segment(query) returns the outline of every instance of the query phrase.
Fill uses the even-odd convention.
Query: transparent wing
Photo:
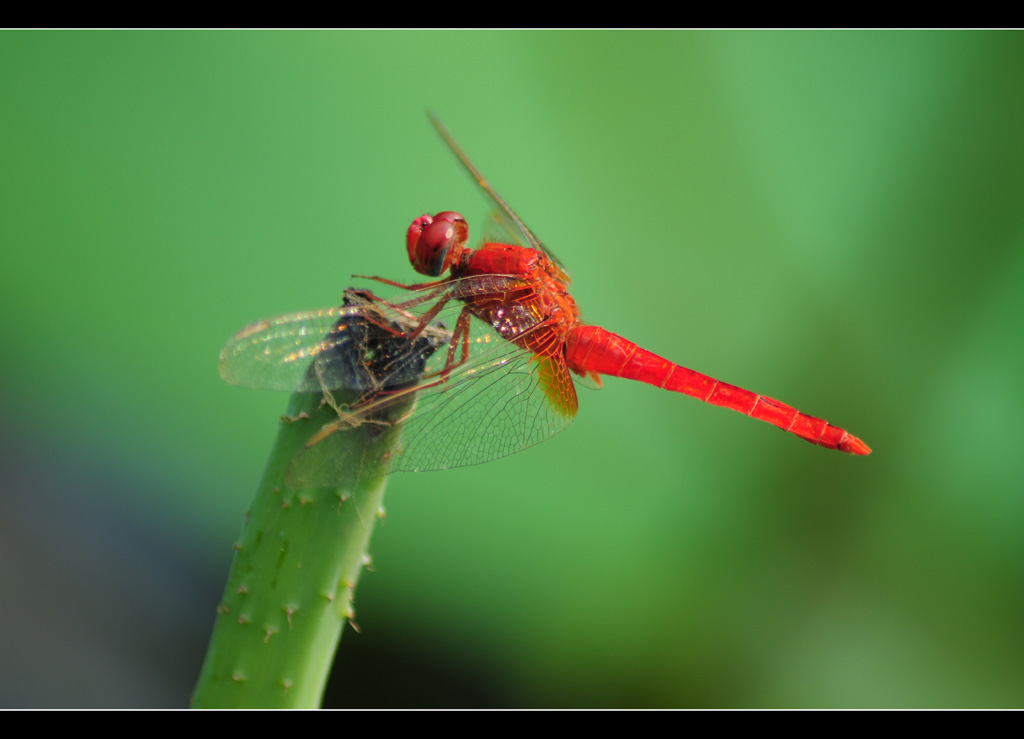
[[[433,470],[480,463],[518,452],[553,436],[570,423],[577,411],[577,399],[555,330],[546,321],[520,324],[516,344],[503,338],[495,328],[467,313],[462,319],[468,328],[468,337],[455,331],[467,301],[499,290],[512,291],[523,282],[507,277],[490,275],[449,282],[444,287],[403,292],[383,299],[367,291],[348,291],[344,307],[293,314],[256,323],[237,333],[221,352],[220,371],[225,381],[246,387],[331,394],[339,420],[293,462],[286,482],[296,488],[329,485],[349,474],[344,435],[350,429],[381,422],[393,407],[413,408],[404,412],[401,451],[390,460],[390,470]],[[448,302],[414,341],[410,338],[423,314],[447,297]]]
[[[484,225],[483,236],[483,241],[487,243],[508,244],[532,248],[532,244],[528,242],[522,233],[504,211],[500,209],[494,209],[489,214],[487,221]]]
[[[222,378],[230,384],[252,389],[305,392],[340,389],[349,384],[339,371],[333,383],[330,378],[335,375],[334,368],[341,368],[335,356],[351,343],[353,335],[344,319],[353,317],[358,318],[365,316],[365,308],[342,306],[306,312],[299,312],[256,322],[240,330],[222,349],[219,359],[219,371]],[[319,366],[322,372],[310,371]]]
[[[542,251],[565,272],[565,266],[547,246],[537,238],[510,206],[487,181],[438,118],[432,111],[427,111],[428,118],[442,138],[466,169],[497,207],[496,211],[492,214],[490,228],[496,228],[493,224],[497,222],[496,233],[506,235],[507,239],[498,238],[496,243],[510,243],[529,247]]]

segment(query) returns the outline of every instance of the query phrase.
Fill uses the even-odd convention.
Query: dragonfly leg
[[[432,383],[420,387],[419,390],[446,382],[453,371],[469,360],[470,356],[470,345],[469,338],[472,313],[467,306],[460,313],[452,333],[445,364],[441,369],[423,376],[426,378],[439,377],[440,379]],[[461,357],[456,361],[460,343],[462,348]]]
[[[445,366],[441,372],[442,381],[446,383],[452,370],[469,360],[470,347],[469,338],[471,313],[468,308],[464,308],[457,319],[455,328],[452,334],[452,339],[449,345],[448,354]],[[456,364],[455,357],[460,341],[462,345],[462,358]]]
[[[406,335],[410,342],[415,341],[431,322],[451,299],[450,293],[438,300],[434,306],[420,317],[415,328]]]
[[[426,313],[419,317],[409,314],[403,317],[411,324],[415,321],[415,326],[412,331],[401,331],[371,319],[367,315],[367,320],[391,334],[397,336],[406,336],[409,341],[414,341],[437,315],[452,296],[445,296]],[[437,289],[418,297],[399,303],[393,303],[375,295],[371,291],[365,290],[358,291],[366,300],[383,305],[399,313],[408,313],[409,309],[434,299],[445,290],[446,285],[439,285]],[[387,322],[387,318],[382,319]]]
[[[402,302],[392,302],[376,295],[372,291],[365,289],[351,289],[346,292],[352,292],[368,302],[381,304],[397,311],[403,311],[429,301],[435,298],[443,292],[446,286],[441,284],[435,290]]]
[[[469,341],[472,312],[465,305],[456,320],[454,329],[450,335],[446,361],[441,369],[423,376],[424,381],[437,378],[415,387],[396,390],[380,390],[344,407],[336,401],[331,393],[325,389],[323,402],[334,410],[340,419],[325,426],[306,443],[307,447],[317,444],[341,429],[364,423],[370,409],[392,403],[399,396],[437,386],[447,382],[452,372],[469,360],[471,347]],[[369,291],[361,291],[367,301],[404,314],[400,322],[383,311],[376,315],[369,311],[364,312],[363,317],[370,322],[409,343],[416,341],[453,297],[447,290],[447,284],[439,284],[436,289],[408,301],[393,303],[374,295]],[[443,294],[429,310],[417,317],[405,310]],[[461,343],[461,358],[458,352]]]
[[[380,309],[375,311],[365,310],[362,316],[363,320],[374,327],[393,336],[403,336],[406,332],[395,327],[396,320],[388,318]],[[368,306],[383,305],[395,309],[395,307],[369,290],[363,289],[347,289],[346,294],[346,302],[354,297],[360,306],[364,303]],[[332,333],[346,330],[346,326],[338,326]],[[406,316],[409,323],[413,323],[414,316]]]
[[[411,290],[425,289],[445,284],[447,280],[441,280],[409,285],[388,279],[377,276],[371,276],[367,275],[355,274],[354,278],[371,280],[379,282],[402,289]]]
[[[422,379],[432,379],[432,381],[412,387],[392,391],[382,390],[344,409],[332,402],[333,398],[327,401],[340,416],[340,420],[326,426],[312,439],[307,443],[307,447],[320,441],[342,428],[354,426],[363,421],[356,421],[366,414],[369,409],[391,403],[397,398],[401,396],[439,386],[447,382],[451,373],[463,364],[469,361],[470,355],[469,337],[472,314],[468,307],[463,309],[456,321],[456,326],[452,334],[445,364],[440,370],[424,375]],[[460,343],[462,346],[461,357],[456,360]]]

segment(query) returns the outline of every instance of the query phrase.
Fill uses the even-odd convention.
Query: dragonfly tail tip
[[[858,455],[869,455],[872,450],[861,440],[855,436],[849,435],[842,443],[839,447],[840,451]]]

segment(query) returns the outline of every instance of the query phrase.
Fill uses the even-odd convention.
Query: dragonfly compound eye
[[[415,269],[422,274],[435,277],[445,273],[462,252],[468,236],[468,226],[460,214],[452,212],[442,212],[432,218],[426,214],[416,219],[411,225],[407,233],[407,245],[410,261]]]

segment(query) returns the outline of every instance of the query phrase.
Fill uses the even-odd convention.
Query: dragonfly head
[[[453,211],[440,212],[434,216],[424,215],[414,220],[407,231],[407,246],[410,262],[416,271],[427,276],[437,277],[448,271],[452,264],[461,256],[468,238],[468,226],[462,215]]]

